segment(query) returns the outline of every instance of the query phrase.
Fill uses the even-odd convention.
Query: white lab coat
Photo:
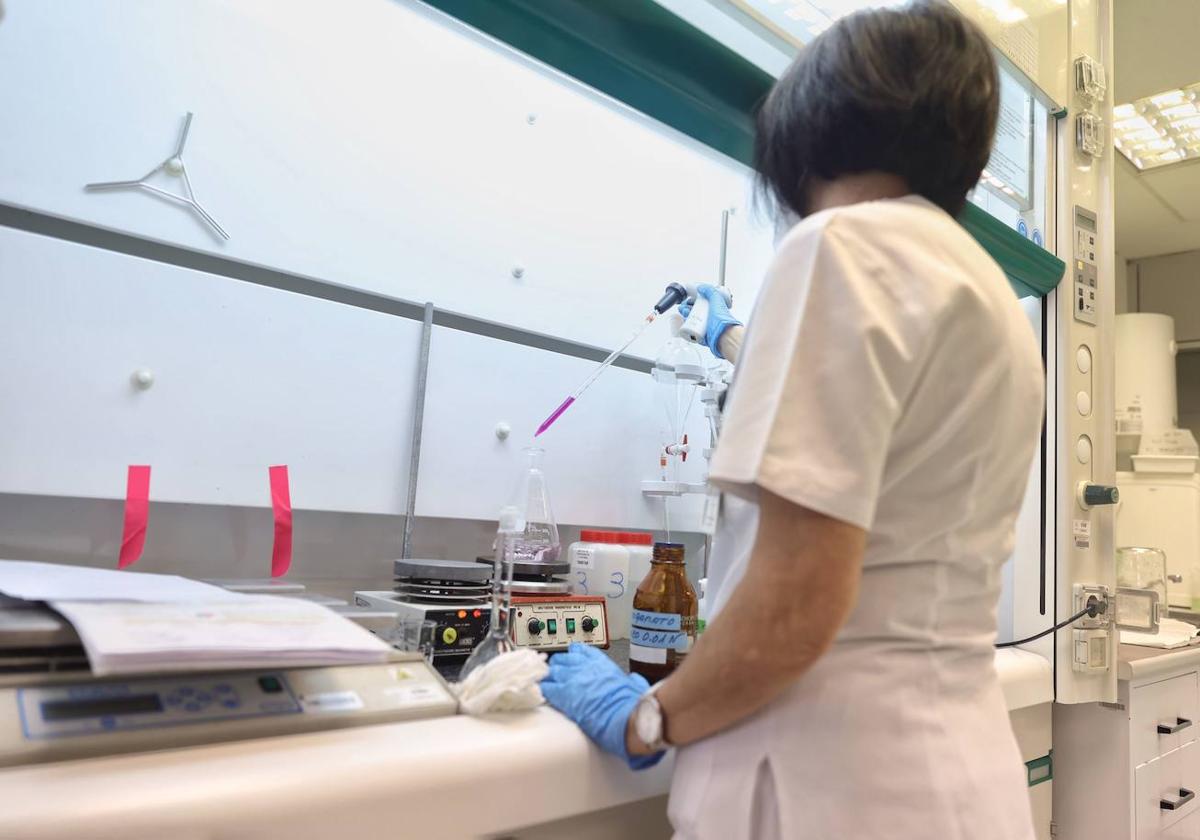
[[[758,487],[869,531],[858,602],[830,650],[777,701],[725,732],[679,750],[669,810],[679,840],[794,840],[1033,840],[1026,780],[992,661],[1001,566],[1013,548],[1015,525],[1041,426],[1044,379],[1040,354],[1029,324],[999,267],[951,217],[922,198],[911,196],[824,211],[803,220],[782,240],[746,334],[711,475],[728,492],[709,570],[711,611],[716,617],[742,575],[756,535]],[[805,592],[796,592],[793,608],[805,609]],[[772,633],[770,616],[763,615],[763,633]]]

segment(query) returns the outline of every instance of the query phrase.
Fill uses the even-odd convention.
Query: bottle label
[[[636,646],[643,648],[669,650],[686,653],[690,649],[695,630],[695,620],[678,614],[656,612],[634,609],[632,616],[632,624],[630,636],[631,647]]]
[[[652,664],[665,665],[667,660],[667,649],[644,647],[631,642],[629,649],[629,657],[630,661]]]
[[[630,638],[631,647],[635,645],[648,648],[656,648],[681,652],[687,652],[690,647],[690,639],[687,633],[681,632],[647,630],[639,627],[632,627]]]
[[[592,548],[578,547],[574,549],[572,561],[573,559],[574,567],[584,569],[590,569],[594,567],[594,551]]]
[[[632,611],[632,625],[651,630],[681,630],[683,626],[683,617],[678,614],[661,613],[637,609]]]

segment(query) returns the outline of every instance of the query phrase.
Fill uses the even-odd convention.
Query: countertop
[[[1120,644],[1118,655],[1118,679],[1128,681],[1136,680],[1140,681],[1157,676],[1168,676],[1183,670],[1200,667],[1200,645],[1166,650],[1141,646]]]
[[[453,838],[492,835],[667,794],[673,766],[671,755],[654,768],[636,774],[592,745],[574,724],[546,706],[531,712],[479,718],[461,716],[0,770],[0,838],[126,840],[131,837],[170,837],[174,840],[263,840],[267,838],[394,837]],[[1010,710],[1051,701],[1052,684],[1049,662],[1022,650],[1001,650],[995,657]],[[619,644],[610,652],[619,659],[623,648]]]
[[[286,837],[293,840],[363,837],[459,838],[493,834],[666,794],[673,766],[670,756],[651,770],[633,773],[620,760],[596,750],[574,724],[545,706],[532,712],[484,718],[453,717],[0,770],[0,837],[27,840],[97,840],[170,837],[174,840],[243,840]]]

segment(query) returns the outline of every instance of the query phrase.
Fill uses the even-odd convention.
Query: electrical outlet
[[[1095,605],[1095,615],[1086,615],[1076,621],[1072,628],[1072,666],[1075,671],[1085,673],[1100,673],[1108,671],[1111,666],[1109,650],[1113,624],[1111,593],[1108,586],[1076,583],[1073,587],[1073,599],[1072,614],[1078,613],[1091,605]]]

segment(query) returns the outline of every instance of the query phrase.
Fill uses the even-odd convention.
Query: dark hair
[[[875,170],[904,177],[910,189],[957,216],[988,160],[996,126],[999,100],[997,68],[990,44],[982,32],[944,0],[920,0],[904,8],[863,11],[841,19],[804,48],[767,96],[757,115],[755,162],[761,194],[800,216],[805,216],[808,188],[813,177],[829,180],[841,175]]]

